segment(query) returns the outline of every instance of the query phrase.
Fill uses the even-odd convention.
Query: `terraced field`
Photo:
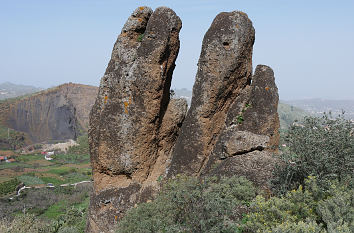
[[[78,182],[91,180],[91,170],[88,149],[87,135],[78,138],[79,145],[70,148],[67,153],[58,153],[51,157],[54,159],[49,161],[38,151],[35,153],[19,155],[13,151],[0,151],[0,156],[10,155],[17,161],[9,163],[5,162],[0,162],[0,219],[11,219],[24,213],[28,213],[32,214],[39,220],[60,228],[69,225],[79,231],[77,232],[83,232],[86,224],[86,213],[89,201],[89,196],[92,190],[92,184],[89,182],[85,182],[74,185],[70,185]],[[22,188],[20,195],[16,195],[16,191],[24,185],[31,188]]]

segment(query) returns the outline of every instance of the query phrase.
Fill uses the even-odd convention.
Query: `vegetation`
[[[7,181],[12,179],[16,179],[28,186],[36,186],[51,183],[55,186],[65,184],[78,182],[91,179],[91,173],[90,160],[88,152],[88,147],[87,134],[78,138],[79,145],[71,147],[66,154],[62,153],[52,156],[54,159],[50,161],[45,160],[44,155],[38,153],[21,155],[15,155],[16,162],[8,163],[4,162],[0,163],[0,170],[3,170],[0,176],[0,187],[3,181]]]
[[[199,180],[196,178],[181,176],[165,184],[161,192],[154,201],[142,204],[135,208],[131,209],[119,224],[116,232],[201,232],[240,232],[240,226],[242,215],[239,215],[239,211],[246,208],[248,204],[255,196],[255,189],[249,181],[242,177],[220,178],[212,177]]]
[[[12,179],[8,181],[1,183],[0,184],[0,195],[4,195],[14,192],[16,188],[20,183],[20,181],[19,180],[15,178],[16,179]]]
[[[354,228],[354,191],[352,186],[348,184],[335,181],[331,181],[330,185],[325,191],[318,186],[318,180],[314,177],[306,178],[304,187],[300,185],[298,189],[287,192],[285,196],[273,197],[268,200],[261,196],[257,196],[255,200],[251,203],[251,213],[247,215],[246,230],[252,232],[349,232],[353,232]]]
[[[342,116],[335,118],[326,114],[322,118],[305,117],[303,122],[292,126],[282,135],[285,145],[281,157],[282,161],[275,171],[272,183],[273,195],[264,195],[253,186],[251,182],[242,177],[216,177],[200,178],[180,176],[161,185],[161,190],[155,199],[139,205],[132,209],[118,222],[116,232],[234,232],[311,233],[345,233],[354,232],[354,195],[353,182],[354,160],[354,125]],[[85,184],[75,187],[74,186],[26,190],[19,196],[10,201],[6,199],[0,199],[0,232],[84,232],[91,184]],[[8,190],[12,193],[20,182],[31,185],[52,183],[56,185],[89,179],[91,175],[89,163],[87,136],[79,138],[80,145],[69,149],[68,154],[58,154],[53,161],[43,161],[43,155],[20,155],[16,166],[5,163],[0,164],[0,168],[13,173],[10,181],[0,183],[0,190]],[[31,172],[24,170],[25,165],[27,169],[34,168]]]
[[[301,122],[304,118],[305,117],[309,115],[309,113],[308,113],[303,110],[293,106],[287,104],[281,103],[279,103],[278,106],[278,111],[280,123],[281,130],[286,130],[290,128],[293,123],[294,122],[299,121]]]
[[[25,145],[25,139],[26,135],[24,133],[7,128],[7,127],[2,125],[1,120],[0,122],[0,149],[4,149],[6,150],[8,149],[15,150]]]
[[[144,36],[144,33],[143,33],[139,35],[137,39],[138,42],[141,42]]]
[[[11,233],[26,232],[84,232],[86,221],[86,212],[89,202],[89,195],[92,188],[91,184],[82,184],[76,187],[70,186],[51,189],[46,188],[42,189],[27,190],[20,196],[15,198],[10,202],[4,199],[0,199],[0,232],[7,232]]]
[[[306,117],[303,123],[291,126],[288,132],[284,135],[287,146],[283,151],[282,157],[283,161],[274,174],[273,186],[274,196],[262,195],[256,195],[256,191],[250,182],[241,177],[197,179],[182,176],[165,184],[155,200],[151,202],[141,204],[130,210],[117,226],[117,232],[275,232],[304,233],[321,232],[340,232],[345,233],[354,232],[354,219],[353,158],[354,154],[353,125],[342,116],[333,119],[330,115],[325,115],[321,118]]]
[[[283,164],[276,169],[275,176],[273,183],[276,192],[280,193],[284,193],[288,190],[295,189],[300,185],[304,185],[304,180],[309,176],[316,176],[320,186],[323,188],[328,187],[331,180],[336,179],[340,181],[351,179],[354,169],[354,126],[349,120],[345,120],[342,114],[333,120],[330,115],[325,115],[321,118],[311,117],[306,117],[302,125],[292,126],[285,136],[285,140],[288,147],[282,154]]]

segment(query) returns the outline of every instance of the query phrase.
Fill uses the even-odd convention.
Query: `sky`
[[[192,89],[195,77],[203,37],[215,16],[220,12],[240,10],[248,14],[256,31],[256,39],[253,52],[253,69],[258,64],[264,64],[273,68],[281,100],[286,100],[310,98],[343,99],[354,99],[354,1],[300,0],[293,1],[279,0],[173,0],[50,0],[0,0],[0,83],[7,81],[18,84],[23,84],[46,88],[69,82],[86,84],[98,86],[108,63],[114,43],[128,17],[138,6],[149,6],[154,9],[159,6],[166,6],[172,8],[182,20],[183,26],[180,34],[181,46],[173,77],[172,88],[183,88]]]

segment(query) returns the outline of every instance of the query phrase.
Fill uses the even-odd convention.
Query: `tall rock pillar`
[[[134,11],[125,24],[113,48],[111,60],[101,81],[97,98],[90,115],[89,141],[94,183],[94,190],[90,203],[88,221],[88,232],[109,232],[116,222],[124,215],[125,211],[136,203],[148,200],[155,191],[157,179],[165,174],[165,169],[169,161],[169,156],[172,149],[187,108],[186,102],[182,100],[170,100],[170,88],[172,76],[180,44],[178,35],[182,25],[180,18],[171,9],[164,7],[157,8],[154,12],[149,7],[139,7]]]
[[[277,112],[278,98],[278,90],[276,86],[272,69],[262,65],[258,65],[255,72],[252,76],[252,51],[255,38],[255,31],[247,15],[243,12],[236,11],[232,12],[224,12],[217,15],[204,37],[198,67],[191,104],[172,154],[172,159],[167,176],[172,177],[180,173],[184,173],[197,176],[222,175],[230,176],[235,175],[245,176],[258,186],[266,188],[276,161],[271,154],[277,150],[279,141],[279,121]]]

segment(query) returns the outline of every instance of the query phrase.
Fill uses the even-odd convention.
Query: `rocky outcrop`
[[[228,13],[221,13],[216,17],[204,38],[198,66],[198,71],[193,89],[192,103],[182,127],[181,132],[172,155],[172,161],[168,173],[170,178],[179,173],[184,173],[197,176],[214,174],[219,175],[243,175],[260,186],[267,186],[266,182],[270,177],[275,161],[272,155],[279,143],[279,121],[277,112],[278,96],[277,88],[275,84],[273,71],[267,66],[258,65],[252,78],[252,49],[255,37],[255,33],[252,23],[244,13],[235,11]]]
[[[69,83],[34,94],[30,96],[7,101],[6,111],[1,112],[2,123],[8,127],[25,133],[33,143],[54,140],[75,139],[77,135],[88,130],[89,112],[94,102],[98,87]]]
[[[258,65],[252,76],[252,54],[255,32],[251,22],[246,14],[238,11],[218,14],[204,37],[190,109],[185,117],[187,106],[185,100],[170,100],[169,89],[179,47],[178,33],[181,27],[181,21],[172,10],[164,7],[158,8],[153,12],[150,8],[140,7],[130,16],[116,42],[105,74],[102,78],[98,95],[90,115],[89,141],[94,181],[94,192],[91,198],[88,223],[88,232],[108,232],[127,210],[137,203],[149,201],[157,191],[159,178],[172,177],[181,173],[196,176],[225,175],[244,175],[260,187],[266,187],[275,162],[272,153],[276,151],[279,141],[279,121],[277,113],[278,95],[273,72],[268,66]]]
[[[174,145],[187,108],[186,100],[170,100],[170,88],[172,76],[179,48],[179,34],[182,24],[180,19],[171,9],[164,7],[157,8],[154,12],[149,7],[139,7],[134,11],[125,24],[114,46],[111,59],[104,75],[101,80],[98,96],[90,114],[89,142],[94,182],[94,192],[91,198],[88,223],[88,232],[107,232],[113,227],[113,223],[122,217],[126,210],[135,204],[150,199],[157,188],[157,179],[164,176],[170,160],[170,153]]]
[[[226,119],[224,128],[217,140],[211,154],[207,157],[207,161],[201,171],[202,175],[223,175],[230,176],[235,175],[244,176],[260,187],[267,188],[276,160],[272,153],[277,151],[279,140],[279,120],[277,111],[278,99],[278,91],[275,83],[273,71],[269,67],[262,65],[258,65],[252,80],[251,85],[244,89],[229,110]]]

